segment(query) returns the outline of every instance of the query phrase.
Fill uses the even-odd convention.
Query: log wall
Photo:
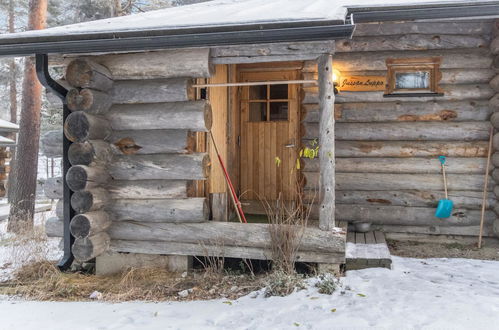
[[[397,58],[441,56],[443,97],[383,98],[384,91],[362,92],[339,92],[335,102],[336,134],[336,220],[341,221],[361,221],[370,222],[388,232],[460,235],[477,235],[479,226],[491,113],[499,109],[499,75],[496,79],[494,64],[499,53],[499,38],[494,40],[491,31],[498,29],[492,20],[468,22],[424,22],[359,24],[352,40],[337,40],[333,66],[345,76],[386,75],[386,58]],[[304,147],[319,137],[319,94],[316,86],[305,84],[302,88],[302,140]],[[439,155],[448,156],[448,180],[450,197],[455,203],[455,209],[450,219],[437,219],[433,215],[439,199],[444,198],[443,183],[438,160]],[[319,160],[304,160],[305,197],[317,204],[317,190],[319,183]],[[499,210],[493,190],[495,184],[493,180],[489,187],[485,219],[485,235],[494,236],[494,227],[499,228],[493,209]],[[303,79],[317,79],[317,61],[306,61],[303,70]],[[495,149],[499,151],[499,136],[496,135]],[[311,214],[318,218],[317,205]],[[499,128],[499,117],[495,128]]]

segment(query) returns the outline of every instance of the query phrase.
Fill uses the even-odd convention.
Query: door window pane
[[[279,85],[270,85],[270,99],[288,99],[288,85],[286,84],[283,84]]]
[[[404,72],[396,73],[395,78],[396,78],[395,85],[395,89],[429,89],[430,81],[430,73],[426,71],[421,71],[419,72]]]
[[[288,102],[271,102],[270,105],[270,121],[283,121],[288,120]]]
[[[266,121],[267,119],[267,103],[265,102],[252,102],[250,103],[249,104],[249,121],[252,122],[257,122]]]
[[[267,86],[265,85],[261,85],[257,86],[250,86],[249,95],[250,100],[266,100],[267,98]]]

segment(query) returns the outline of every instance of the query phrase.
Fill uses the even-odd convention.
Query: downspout
[[[70,167],[68,156],[68,152],[71,142],[63,135],[63,171],[62,175],[63,179],[63,220],[64,228],[63,232],[64,254],[57,266],[62,271],[68,270],[70,268],[74,258],[72,251],[72,246],[74,242],[74,238],[70,231],[70,222],[74,215],[75,215],[70,203],[72,193],[67,184],[66,179],[66,175]],[[42,85],[60,98],[63,104],[63,123],[65,122],[67,117],[70,113],[66,100],[67,90],[53,79],[50,75],[48,65],[48,54],[36,54],[36,72],[39,80]]]

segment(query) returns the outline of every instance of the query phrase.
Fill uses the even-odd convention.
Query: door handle
[[[284,146],[287,148],[294,148],[295,146],[295,144],[288,144]]]

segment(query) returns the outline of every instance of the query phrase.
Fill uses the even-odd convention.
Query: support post
[[[70,204],[72,193],[67,184],[66,179],[66,174],[71,166],[68,159],[68,152],[71,142],[63,135],[63,202],[64,226],[63,243],[64,241],[64,254],[58,265],[58,267],[62,272],[70,268],[74,258],[72,251],[72,246],[74,242],[74,238],[70,231],[70,223],[75,213]],[[67,117],[70,113],[66,100],[67,90],[51,78],[48,69],[48,56],[45,54],[36,54],[36,70],[38,78],[41,84],[60,98],[63,104],[63,122],[65,122]]]
[[[320,201],[319,228],[323,230],[330,230],[335,227],[335,148],[335,134],[334,101],[335,96],[334,91],[332,54],[324,54],[318,58],[319,107],[320,105],[319,126],[319,138],[320,186]]]

